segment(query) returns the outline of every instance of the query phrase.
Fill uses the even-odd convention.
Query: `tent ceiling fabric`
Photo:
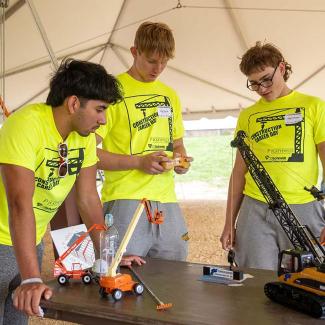
[[[325,0],[275,0],[271,1],[259,0],[163,0],[82,0],[32,0],[55,56],[59,61],[66,56],[102,63],[110,73],[115,75],[124,71],[133,62],[129,49],[133,42],[135,32],[140,23],[146,20],[166,22],[172,29],[176,40],[176,57],[170,62],[160,79],[167,83],[178,91],[183,105],[184,117],[189,119],[205,116],[214,116],[237,115],[240,109],[254,102],[258,98],[245,87],[246,79],[238,70],[239,57],[258,40],[275,43],[282,51],[288,62],[292,64],[294,73],[289,80],[289,87],[324,98],[325,70],[325,58],[324,54],[325,40]],[[30,101],[45,101],[49,77],[54,70],[48,52],[29,7],[24,0],[9,0],[8,15],[5,24],[5,100],[9,109],[13,110]]]

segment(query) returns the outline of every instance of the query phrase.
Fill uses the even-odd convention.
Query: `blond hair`
[[[138,51],[140,53],[144,52],[146,54],[158,53],[161,56],[170,59],[174,57],[175,45],[175,41],[171,30],[165,23],[143,22],[139,27],[137,31],[135,36],[134,45]]]
[[[247,76],[252,73],[258,71],[264,70],[264,67],[269,66],[274,67],[274,68],[278,66],[281,61],[285,64],[285,73],[283,77],[286,82],[292,72],[291,65],[287,62],[285,60],[282,54],[279,49],[272,44],[268,43],[263,44],[259,40],[256,45],[247,50],[241,59],[240,68],[241,72]]]

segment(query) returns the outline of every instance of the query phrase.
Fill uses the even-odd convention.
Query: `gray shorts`
[[[240,267],[245,267],[274,270],[277,270],[278,262],[278,253],[283,250],[293,248],[293,247],[272,211],[266,203],[244,196],[237,221],[235,243],[236,261]],[[308,225],[316,237],[319,237],[322,230],[325,226],[325,211],[323,205],[319,200],[304,204],[291,204],[290,207],[302,225]]]
[[[12,299],[12,294],[16,288],[20,285],[21,279],[15,256],[14,251],[12,246],[0,245],[0,259],[1,263],[0,282],[0,325],[28,325],[28,316],[25,314],[19,311],[13,306]],[[43,251],[43,242],[37,246],[37,253],[39,265],[41,266]]]
[[[178,203],[162,203],[154,201],[150,201],[152,210],[157,209],[163,211],[164,218],[164,222],[160,225],[149,223],[146,214],[144,210],[124,254],[143,256],[173,260],[185,261],[188,253],[188,245],[187,241],[183,239],[183,235],[187,233],[187,228]],[[120,242],[121,241],[133,216],[140,201],[138,200],[116,200],[104,203],[104,213],[111,213],[114,218],[114,223],[119,233]]]

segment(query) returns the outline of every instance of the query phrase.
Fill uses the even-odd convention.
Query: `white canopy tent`
[[[12,111],[29,102],[45,101],[49,77],[62,58],[67,56],[103,64],[109,72],[115,75],[127,69],[132,64],[132,58],[128,50],[133,43],[135,32],[140,23],[147,20],[165,22],[173,29],[176,41],[176,57],[171,61],[161,77],[162,80],[177,90],[181,98],[185,119],[233,115],[237,115],[240,109],[256,101],[256,95],[247,89],[245,77],[238,71],[239,57],[258,40],[275,43],[282,51],[288,62],[292,64],[294,73],[289,80],[289,87],[321,97],[325,97],[324,91],[325,83],[325,0],[275,0],[271,1],[261,0],[77,0],[0,0],[0,3],[9,2],[9,6],[2,10],[2,25],[1,73],[5,78],[1,81],[0,94],[4,94],[7,107]]]

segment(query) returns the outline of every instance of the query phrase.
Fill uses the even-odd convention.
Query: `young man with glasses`
[[[104,223],[102,208],[96,186],[96,170],[97,164],[95,130],[106,122],[105,112],[108,105],[113,104],[122,99],[119,83],[101,65],[69,59],[63,62],[51,80],[49,93],[46,103],[29,105],[12,114],[4,123],[0,133],[0,259],[1,263],[0,282],[0,324],[27,324],[29,315],[38,315],[41,295],[48,299],[53,295],[51,289],[42,282],[40,272],[42,253],[42,238],[46,231],[48,224],[70,191],[73,185],[76,184],[78,210],[87,228],[96,223],[100,224]],[[96,239],[96,233],[92,239]]]
[[[124,99],[111,110],[107,111],[107,125],[102,127],[96,132],[100,141],[103,140],[103,150],[99,150],[99,168],[105,169],[105,180],[102,191],[102,200],[107,211],[113,214],[115,224],[122,239],[135,209],[142,198],[146,198],[151,201],[152,214],[157,217],[164,216],[163,223],[150,223],[145,213],[143,213],[127,248],[128,254],[176,260],[185,260],[187,256],[187,228],[175,195],[174,173],[183,174],[187,172],[190,164],[185,167],[176,167],[172,170],[163,167],[162,163],[168,163],[172,157],[183,156],[189,161],[193,159],[186,156],[186,152],[183,141],[184,130],[183,126],[180,101],[175,91],[157,79],[165,68],[168,62],[174,55],[175,43],[171,29],[164,23],[143,22],[136,32],[134,46],[130,48],[134,63],[128,71],[118,76],[124,90]]]
[[[240,69],[247,77],[247,88],[261,96],[257,102],[240,113],[235,134],[240,130],[245,131],[251,149],[262,163],[285,199],[302,224],[308,225],[315,235],[320,237],[320,242],[325,239],[324,205],[303,188],[317,184],[318,172],[318,154],[322,163],[324,171],[325,163],[325,102],[320,99],[291,90],[286,83],[292,71],[291,66],[287,63],[279,50],[271,44],[262,44],[258,41],[255,46],[249,49],[241,59]],[[279,251],[293,247],[290,242],[251,176],[238,150],[229,185],[225,226],[220,240],[224,249],[234,248],[236,252],[236,260],[239,266],[273,270],[277,269]]]

